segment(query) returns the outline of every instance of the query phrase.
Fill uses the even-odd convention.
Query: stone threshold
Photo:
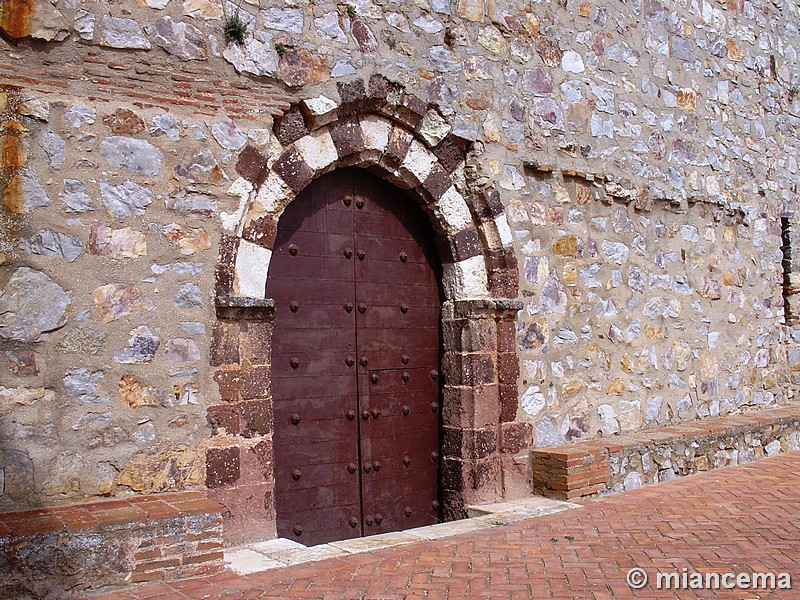
[[[631,489],[725,466],[742,464],[784,452],[800,450],[800,404],[680,424],[673,426],[552,447],[531,450],[533,493],[555,499],[568,500]]]
[[[573,503],[541,497],[530,497],[507,502],[470,506],[467,511],[470,518],[394,532],[327,543],[309,547],[289,539],[279,538],[224,550],[225,567],[238,575],[243,575],[317,561],[428,541],[505,525],[519,521],[581,507]]]

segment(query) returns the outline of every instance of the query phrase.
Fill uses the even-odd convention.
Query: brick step
[[[128,498],[50,507],[0,514],[0,571],[6,575],[0,585],[0,597],[27,597],[55,589],[74,591],[130,583],[174,579],[217,572],[223,569],[223,507],[200,492],[177,493],[137,496]]]
[[[533,492],[547,497],[568,500],[613,491],[619,491],[733,464],[742,464],[762,457],[800,449],[800,404],[752,413],[722,417],[631,434],[531,450]]]

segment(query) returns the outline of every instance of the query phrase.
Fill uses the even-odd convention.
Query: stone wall
[[[379,74],[418,103],[405,108],[426,115],[466,158],[454,181],[461,195],[495,192],[505,215],[469,215],[484,238],[486,217],[502,251],[497,261],[517,262],[522,309],[516,319],[518,365],[504,365],[496,385],[519,392],[519,410],[504,402],[502,421],[526,424],[534,437],[517,436],[513,445],[545,446],[781,404],[791,397],[789,366],[800,362],[782,314],[800,266],[786,245],[796,209],[798,136],[797,4],[793,1],[636,1],[532,3],[474,0],[307,2],[278,5],[264,0],[222,5],[218,0],[149,0],[114,3],[20,0],[0,5],[1,130],[0,347],[0,509],[14,509],[87,497],[236,485],[229,445],[269,443],[270,423],[244,432],[241,412],[210,409],[232,401],[218,372],[234,371],[221,344],[236,337],[214,312],[214,270],[227,254],[221,236],[241,236],[255,180],[275,163],[292,126],[343,102],[341,87]],[[225,41],[223,22],[237,11],[248,27],[244,45]],[[256,395],[235,393],[237,403],[268,400],[268,381]],[[207,474],[207,453],[220,472]],[[262,360],[241,367],[255,375]]]
[[[745,414],[713,418],[704,421],[648,430],[628,435],[585,441],[549,448],[531,450],[532,486],[536,494],[567,500],[608,492],[628,490],[708,470],[751,462],[767,456],[800,450],[800,407],[795,405]]]

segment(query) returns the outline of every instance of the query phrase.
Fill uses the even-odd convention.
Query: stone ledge
[[[137,582],[165,580],[217,572],[223,568],[222,537],[223,507],[199,491],[149,495],[0,514],[0,570],[7,575],[0,584],[0,597],[35,597],[44,590],[60,589],[72,591]]]
[[[782,452],[800,450],[800,406],[789,406],[750,414],[720,417],[701,422],[689,423],[622,436],[593,440],[555,447],[531,450],[533,492],[547,497],[566,500],[612,491],[618,491],[732,464],[740,464]]]

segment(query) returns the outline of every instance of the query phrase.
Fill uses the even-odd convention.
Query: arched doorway
[[[397,188],[359,168],[340,169],[316,179],[301,192],[280,217],[265,294],[275,300],[275,327],[272,339],[272,388],[275,429],[273,437],[277,534],[310,544],[404,529],[437,522],[440,517],[441,388],[438,373],[441,354],[440,311],[442,299],[441,268],[434,245],[434,235],[424,211]]]

